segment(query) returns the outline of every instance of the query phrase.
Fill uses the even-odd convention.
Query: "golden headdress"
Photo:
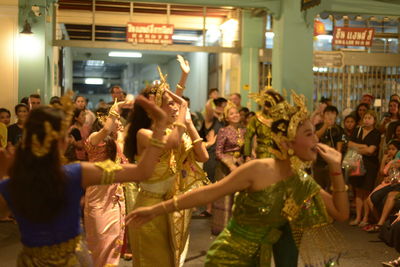
[[[50,152],[52,141],[59,139],[64,138],[70,126],[73,115],[73,110],[74,112],[75,107],[72,101],[73,91],[68,91],[65,95],[60,98],[61,105],[57,103],[49,106],[54,108],[64,110],[65,116],[61,123],[61,126],[59,131],[54,130],[50,122],[46,121],[43,122],[43,126],[45,131],[45,136],[42,143],[39,140],[37,135],[35,134],[32,135],[31,146],[31,150],[34,155],[38,157],[42,157],[46,155]],[[26,132],[24,132],[24,137],[22,141],[23,148],[25,145],[26,139],[25,141]]]
[[[100,123],[103,127],[106,122],[109,115],[111,114],[118,118],[119,118],[119,115],[117,111],[116,111],[118,108],[118,101],[119,100],[115,99],[113,104],[110,108],[108,114],[103,113],[101,112],[97,112],[96,116]]]
[[[271,90],[263,95],[263,100],[269,107],[269,117],[273,120],[271,132],[271,136],[275,146],[269,148],[270,152],[274,154],[279,159],[288,159],[288,148],[281,147],[283,142],[293,141],[296,135],[298,125],[308,117],[308,112],[305,103],[305,99],[303,95],[297,95],[292,89],[292,97],[293,105],[291,104],[275,91],[270,89]]]
[[[229,114],[229,110],[233,108],[237,108],[237,106],[232,102],[228,100],[226,105],[224,109],[224,116],[226,120]]]
[[[162,97],[165,91],[165,90],[169,90],[169,85],[166,80],[167,75],[163,75],[163,74],[159,66],[157,66],[158,71],[160,76],[160,80],[154,83],[153,82],[153,86],[151,90],[151,93],[155,95],[155,102],[157,106],[161,107],[162,103]]]

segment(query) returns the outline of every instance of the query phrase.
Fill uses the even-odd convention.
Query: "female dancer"
[[[222,179],[232,171],[233,171],[244,162],[242,151],[246,129],[240,127],[240,115],[236,105],[229,101],[224,111],[224,116],[228,125],[220,130],[217,137],[216,150],[216,156],[218,160],[218,164],[216,170],[216,180],[218,181]],[[218,235],[223,230],[230,218],[233,199],[233,195],[228,195],[214,202],[212,212],[213,212],[212,225],[211,231],[214,235]]]
[[[335,150],[323,144],[318,144],[314,128],[307,115],[304,99],[294,95],[296,105],[292,106],[277,93],[268,93],[266,97],[271,106],[271,117],[273,121],[271,128],[274,145],[273,151],[277,159],[258,159],[243,165],[217,183],[197,189],[183,195],[150,207],[139,208],[128,215],[127,221],[138,226],[158,216],[175,210],[184,209],[204,204],[217,199],[225,195],[239,191],[235,198],[232,218],[228,225],[211,246],[206,259],[206,266],[270,266],[271,262],[272,245],[279,239],[281,233],[279,228],[287,222],[290,223],[293,236],[297,244],[305,266],[330,266],[340,255],[340,245],[331,223],[331,218],[342,221],[348,220],[349,212],[347,190],[341,173],[341,154]],[[332,186],[332,195],[320,188],[313,179],[302,170],[301,166],[306,162],[316,159],[317,153],[321,154],[330,167]]]
[[[148,181],[139,183],[139,192],[136,200],[135,207],[144,207],[159,203],[194,187],[206,177],[194,160],[205,162],[208,158],[206,150],[190,118],[187,114],[187,105],[185,101],[168,90],[168,85],[160,71],[161,83],[156,84],[151,88],[146,88],[141,94],[151,99],[167,113],[169,125],[165,133],[166,145],[152,176]],[[188,234],[187,228],[190,221],[190,212],[183,211],[169,216],[165,215],[158,218],[140,229],[129,228],[130,240],[134,259],[133,263],[134,267],[147,266],[182,266],[187,246]],[[125,152],[130,160],[137,158],[142,161],[142,155],[149,143],[153,128],[152,122],[139,106],[135,105],[125,145]]]
[[[93,262],[95,267],[112,266],[117,266],[119,263],[121,249],[124,238],[125,199],[122,184],[115,183],[107,186],[92,186],[87,188],[85,193],[84,222],[86,237],[88,247],[92,254]],[[97,118],[92,127],[92,132],[86,142],[86,148],[90,162],[97,162],[109,159],[114,162],[123,163],[128,163],[116,141],[119,133],[121,124],[119,120],[119,114],[120,106],[126,103],[116,103],[108,110],[100,108],[97,112]],[[107,114],[113,114],[116,116],[107,116]]]
[[[132,164],[119,165],[110,161],[94,163],[79,163],[62,166],[60,160],[61,150],[65,148],[67,131],[70,124],[72,109],[67,117],[62,110],[43,106],[31,111],[25,125],[24,136],[17,149],[14,161],[2,150],[0,154],[0,173],[1,177],[9,168],[10,179],[0,181],[0,217],[12,212],[17,220],[20,229],[23,248],[18,257],[17,266],[36,266],[40,267],[57,266],[91,266],[90,257],[82,241],[80,222],[80,200],[86,187],[99,184],[110,184],[115,182],[139,181],[149,177],[152,173],[165,143],[162,138],[166,127],[166,116],[164,112],[153,104],[139,96],[136,102],[141,104],[150,114],[154,120],[153,134],[147,149],[142,155],[143,161],[136,165]],[[72,107],[72,101],[63,101],[63,108]],[[110,117],[117,115],[111,113]]]

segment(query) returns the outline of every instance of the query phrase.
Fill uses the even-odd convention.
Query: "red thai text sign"
[[[359,46],[364,46],[368,47],[372,45],[372,41],[375,33],[375,29],[373,28],[361,28],[341,27],[335,27],[332,41],[333,45]]]
[[[127,34],[126,34],[128,42],[136,43],[149,44],[173,44],[172,36],[174,31],[174,24],[164,24],[142,23],[137,23],[129,22],[127,26]]]

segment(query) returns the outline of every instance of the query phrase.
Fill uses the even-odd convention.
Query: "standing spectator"
[[[245,120],[247,115],[250,111],[247,107],[243,107],[237,110],[239,110],[240,117],[240,121],[241,125],[245,127],[247,124]]]
[[[80,161],[85,161],[88,159],[87,154],[85,147],[85,142],[86,140],[89,136],[89,130],[85,124],[86,117],[85,112],[87,112],[83,109],[81,109],[75,108],[72,120],[72,124],[69,130],[69,134],[71,135],[71,143],[69,143],[73,146],[75,154],[75,158]]]
[[[375,181],[377,177],[379,168],[379,162],[378,155],[381,136],[379,131],[376,127],[377,117],[375,112],[369,109],[365,114],[362,120],[363,121],[362,126],[356,129],[349,143],[348,147],[358,150],[356,151],[362,155],[362,158],[366,172],[364,176],[353,176],[349,177],[349,181],[355,189],[356,211],[356,218],[350,222],[350,225],[358,225],[362,228],[368,224],[369,208],[367,202],[367,197],[374,187]]]
[[[389,127],[390,123],[397,121],[400,119],[399,110],[400,104],[399,102],[395,100],[391,100],[390,102],[389,100],[389,111],[383,115],[384,117],[381,122],[379,126],[379,130],[382,134],[386,133],[386,132]]]
[[[15,106],[15,111],[17,118],[17,123],[13,124],[8,127],[7,148],[9,151],[13,152],[15,147],[19,142],[22,137],[23,129],[25,121],[28,117],[29,109],[25,104],[19,104]]]
[[[41,98],[39,94],[31,94],[29,97],[28,101],[29,105],[29,109],[31,110],[36,108],[40,106],[41,104]]]
[[[363,117],[369,109],[369,105],[365,103],[360,103],[357,107],[355,112],[356,122],[358,126],[361,126],[363,122]]]
[[[61,105],[60,98],[59,96],[54,96],[50,98],[49,104],[52,105],[57,104]]]
[[[116,98],[118,102],[123,101],[124,101],[124,93],[122,88],[118,85],[115,85],[111,87],[110,92],[112,99],[112,105],[114,102]]]
[[[343,142],[342,151],[341,151],[344,156],[347,151],[347,147],[348,143],[353,135],[356,128],[356,117],[351,114],[350,114],[346,116],[343,123],[344,128],[343,129],[343,136],[342,138]]]
[[[331,98],[321,97],[319,104],[317,108],[311,115],[311,121],[313,125],[316,125],[322,122],[323,122],[323,112],[326,107],[331,103]]]
[[[75,98],[74,102],[76,107],[77,108],[85,111],[85,125],[90,132],[90,130],[93,124],[96,119],[96,117],[92,111],[88,109],[87,108],[87,100],[85,97],[77,95]]]
[[[327,106],[323,113],[323,122],[316,125],[316,134],[318,137],[320,142],[325,144],[335,149],[340,152],[342,149],[343,142],[342,139],[343,134],[343,130],[340,126],[336,124],[336,120],[338,113],[338,109],[334,106]],[[316,181],[324,190],[329,191],[330,185],[330,180],[329,169],[327,163],[318,154],[317,159],[313,165],[314,177]]]
[[[220,130],[218,133],[216,148],[216,157],[218,161],[215,174],[217,182],[221,180],[231,172],[235,170],[239,166],[244,163],[242,149],[244,142],[244,138],[246,129],[241,127],[240,120],[240,115],[235,104],[229,101],[224,112],[224,118],[228,125]],[[218,235],[225,227],[230,219],[233,200],[233,195],[227,195],[215,201],[214,200],[212,211],[213,215],[211,231],[213,235]]]
[[[397,94],[392,94],[390,97],[390,101],[395,100],[399,102],[400,102],[400,96]]]
[[[394,128],[393,132],[390,136],[389,140],[393,140],[400,141],[400,122],[397,122],[392,125],[394,125],[393,129]]]
[[[361,99],[360,103],[364,103],[368,105],[368,109],[372,108],[374,101],[375,97],[371,94],[367,93],[363,95]]]
[[[241,94],[239,93],[232,93],[230,96],[229,100],[234,104],[235,104],[238,110],[241,110],[242,106],[241,105]]]
[[[20,103],[25,104],[29,107],[29,98],[27,97],[23,97],[20,101]]]
[[[5,126],[9,126],[10,122],[10,120],[11,114],[9,110],[5,108],[0,108],[0,122],[4,124]]]

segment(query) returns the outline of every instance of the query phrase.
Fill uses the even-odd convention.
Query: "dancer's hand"
[[[188,74],[190,71],[190,66],[188,61],[184,59],[181,55],[177,55],[177,61],[179,62],[180,66],[181,69],[183,73]]]
[[[341,166],[341,164],[342,154],[333,148],[321,143],[318,143],[316,147],[318,152],[323,159],[331,166],[337,166],[337,165]]]
[[[145,223],[146,223],[152,220],[156,215],[151,207],[140,207],[142,208],[138,208],[131,212],[126,216],[126,224],[130,224],[134,227],[139,227]]]
[[[167,114],[159,107],[153,102],[142,96],[141,95],[136,98],[135,102],[142,106],[149,115],[154,121],[156,125],[162,128],[165,128],[167,124]]]

